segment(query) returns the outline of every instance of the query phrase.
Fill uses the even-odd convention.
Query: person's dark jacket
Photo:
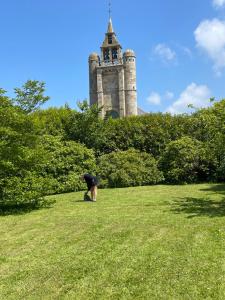
[[[84,180],[85,180],[87,185],[88,191],[92,188],[90,187],[97,186],[98,182],[97,177],[89,174],[84,174]]]

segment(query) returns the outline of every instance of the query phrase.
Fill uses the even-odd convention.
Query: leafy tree
[[[159,157],[162,152],[170,141],[181,137],[187,129],[188,120],[189,116],[172,116],[168,114],[156,113],[158,114],[149,114],[142,116],[134,116],[121,119],[110,119],[105,121],[100,129],[102,131],[98,133],[101,138],[94,138],[92,146],[98,153],[103,154],[109,153],[115,151],[124,151],[132,148],[152,154],[155,158]]]
[[[49,98],[49,97],[44,95],[45,89],[45,83],[43,82],[38,81],[34,80],[29,80],[21,87],[23,88],[15,88],[16,99],[13,99],[15,104],[19,106],[24,112],[29,113],[30,113],[36,110],[43,104],[50,99]]]
[[[36,206],[41,203],[45,194],[45,190],[43,187],[45,184],[38,174],[40,162],[45,160],[46,156],[43,150],[39,145],[38,140],[32,120],[21,109],[14,105],[11,99],[5,96],[4,90],[0,90],[0,206],[9,206],[25,204],[30,204]]]
[[[51,107],[43,110],[39,110],[32,113],[32,118],[35,125],[37,129],[39,135],[46,135],[61,136],[65,138],[66,140],[67,136],[67,132],[70,128],[70,121],[75,111],[73,110],[69,107],[67,106],[63,106],[65,107]]]
[[[78,142],[84,144],[89,148],[92,148],[96,150],[96,153],[98,153],[99,146],[103,137],[104,140],[104,122],[100,117],[99,119],[99,114],[102,108],[99,108],[95,105],[89,106],[86,100],[82,101],[84,102],[79,102],[78,105],[80,111],[73,111],[69,118],[66,128],[67,138]]]

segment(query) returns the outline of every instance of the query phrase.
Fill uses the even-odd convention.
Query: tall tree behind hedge
[[[116,151],[123,151],[132,148],[152,154],[155,158],[159,157],[162,152],[170,141],[180,138],[185,133],[188,122],[189,116],[184,115],[180,116],[172,116],[168,114],[154,113],[142,116],[129,117],[121,119],[110,119],[104,122],[101,134],[100,132],[101,139],[99,139],[97,144],[93,141],[93,147],[98,150],[99,153],[104,154]]]
[[[35,80],[29,80],[21,87],[23,88],[16,88],[14,89],[16,96],[13,100],[15,104],[19,106],[24,112],[28,113],[32,112],[36,110],[47,101],[49,100],[49,97],[44,95],[45,91],[45,84],[46,83]]]
[[[11,205],[28,204],[37,205],[42,200],[42,196],[45,194],[46,186],[44,181],[38,174],[40,163],[44,161],[46,157],[43,149],[39,147],[38,138],[36,134],[36,130],[30,116],[25,113],[19,106],[14,106],[12,100],[5,96],[4,90],[0,90],[0,205]]]
[[[66,130],[67,138],[74,141],[85,144],[89,148],[94,149],[97,155],[102,140],[108,139],[107,138],[104,133],[104,122],[99,116],[101,108],[99,108],[95,105],[89,106],[86,100],[85,101],[78,103],[79,111],[73,111],[69,118]]]
[[[71,125],[70,121],[74,115],[75,111],[71,109],[68,105],[65,105],[65,106],[57,108],[58,107],[52,107],[42,110],[35,111],[32,115],[33,122],[34,122],[38,132],[38,134],[42,135],[46,135],[61,136],[65,139],[68,139],[68,131],[70,131],[70,125]]]
[[[97,156],[115,151],[123,151],[132,148],[150,153],[155,157],[158,157],[170,141],[181,137],[187,130],[188,121],[190,117],[186,115],[178,116],[172,116],[169,114],[156,113],[143,116],[129,117],[121,119],[114,119],[110,118],[106,120],[102,120],[98,117],[99,111],[95,105],[90,107],[84,102],[81,107],[81,111],[72,113],[67,127],[65,128],[68,139],[71,139],[83,143],[88,147],[94,149]]]

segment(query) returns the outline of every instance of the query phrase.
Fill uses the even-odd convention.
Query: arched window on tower
[[[118,52],[116,48],[113,48],[112,51],[112,58],[113,60],[117,60],[118,58]]]
[[[110,60],[110,56],[109,49],[105,49],[104,52],[104,61],[108,62]]]
[[[109,119],[110,118],[115,119],[119,118],[119,113],[117,111],[113,110],[110,110],[106,112],[105,119]]]

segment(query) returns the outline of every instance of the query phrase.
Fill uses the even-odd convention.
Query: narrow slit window
[[[108,44],[112,44],[112,35],[108,35]]]

